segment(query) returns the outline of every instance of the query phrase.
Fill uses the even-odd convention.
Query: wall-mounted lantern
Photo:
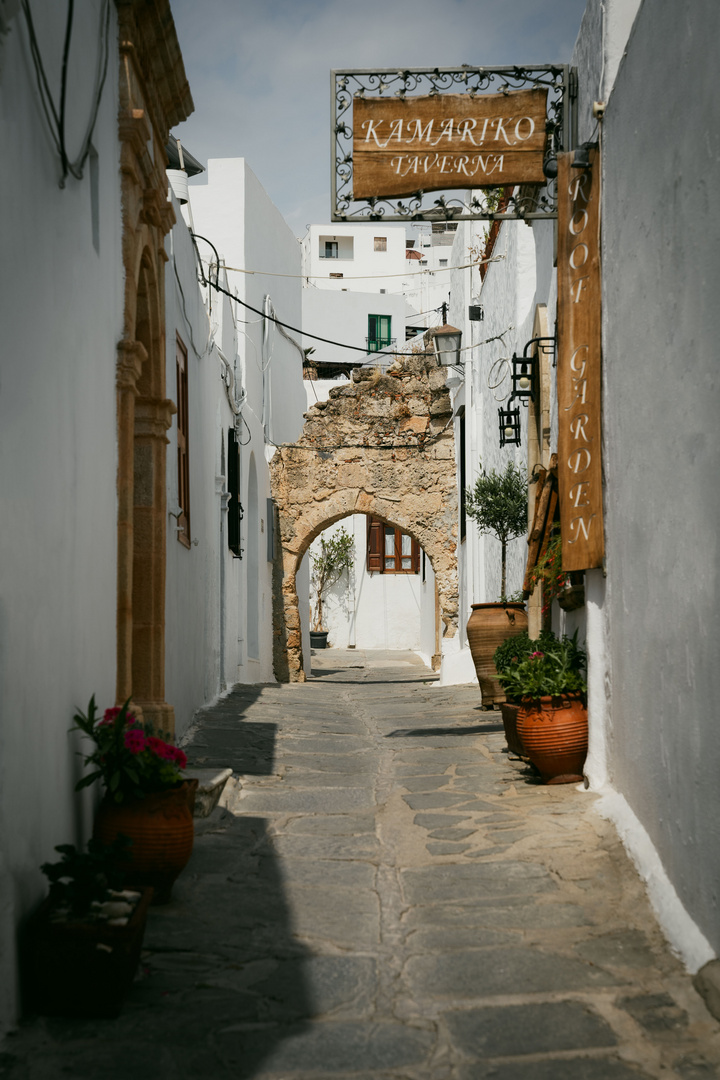
[[[508,445],[520,445],[521,440],[520,417],[520,407],[512,407],[513,398],[511,396],[507,403],[507,408],[501,407],[498,411],[500,442],[500,447]]]
[[[440,366],[460,366],[460,347],[462,332],[458,329],[446,323],[433,334],[433,345],[437,361]]]
[[[532,356],[528,357],[524,354],[521,358],[514,354],[511,363],[511,382],[512,386],[511,399],[516,398],[524,403],[535,399],[536,387],[536,358]]]

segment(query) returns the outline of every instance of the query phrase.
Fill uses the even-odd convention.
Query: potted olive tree
[[[329,537],[320,536],[319,551],[311,554],[311,582],[314,598],[310,635],[312,648],[326,648],[328,632],[323,625],[323,606],[330,588],[339,581],[342,576],[352,565],[355,553],[353,536],[349,533],[342,527]]]
[[[496,707],[505,700],[505,694],[497,678],[493,656],[500,643],[527,630],[528,621],[524,603],[507,599],[507,546],[510,541],[524,534],[527,529],[527,479],[514,462],[509,462],[503,472],[483,470],[472,488],[465,489],[465,505],[467,516],[476,523],[480,532],[495,536],[501,546],[501,572],[500,597],[497,602],[473,604],[471,616],[467,626],[469,644],[482,694],[483,708]]]

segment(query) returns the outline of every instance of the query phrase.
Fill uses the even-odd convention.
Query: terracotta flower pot
[[[98,809],[94,825],[94,837],[109,846],[121,833],[132,840],[128,861],[121,864],[131,885],[152,885],[155,891],[153,905],[169,902],[173,883],[187,863],[192,852],[194,837],[193,808],[198,779],[184,781],[176,787],[162,792],[150,793],[139,799],[131,799],[118,804],[105,797]]]
[[[552,697],[548,696],[537,699],[524,698],[518,716],[518,732],[526,753],[545,781],[552,784],[578,782],[582,780],[582,772],[588,748],[588,725],[587,710],[579,692]]]
[[[482,694],[482,703],[484,707],[491,707],[506,700],[505,692],[497,679],[497,673],[493,659],[495,651],[504,641],[527,630],[528,618],[522,603],[497,603],[472,604],[472,613],[467,625],[468,640]]]
[[[138,964],[152,890],[147,887],[126,926],[110,926],[104,922],[74,919],[59,923],[52,921],[53,904],[48,897],[29,921],[23,937],[23,982],[28,1008],[44,1016],[115,1017],[120,1011],[123,999],[130,987]]]
[[[523,747],[517,728],[518,715],[520,708],[520,703],[507,701],[502,703],[500,707],[508,750],[519,757],[525,756],[526,752]]]

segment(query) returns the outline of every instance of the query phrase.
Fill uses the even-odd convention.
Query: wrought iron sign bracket
[[[353,106],[356,99],[412,100],[414,96],[441,97],[445,94],[465,95],[478,100],[484,94],[509,94],[515,90],[547,89],[546,155],[575,149],[577,139],[577,70],[567,65],[396,69],[352,69],[331,71],[331,221],[336,223],[401,222],[455,222],[465,220],[547,220],[557,218],[557,183],[551,166],[545,170],[545,182],[516,185],[502,189],[488,186],[427,191],[419,190],[403,197],[391,196],[355,199],[353,193]]]

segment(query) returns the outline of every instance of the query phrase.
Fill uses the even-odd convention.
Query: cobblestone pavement
[[[476,687],[438,688],[431,673],[411,654],[331,653],[314,657],[316,675],[306,685],[237,687],[197,723],[188,751],[195,765],[230,765],[243,782],[228,806],[199,823],[195,851],[168,907],[152,909],[142,970],[117,1021],[31,1019],[1,1047],[0,1076],[14,1080],[255,1077],[279,1080],[344,1077],[360,1080],[638,1080],[656,1077],[701,1080],[719,1075],[720,1031],[658,930],[643,890],[611,826],[593,812],[594,797],[571,786],[543,788],[532,781],[522,763],[509,761],[497,714],[480,711]]]

